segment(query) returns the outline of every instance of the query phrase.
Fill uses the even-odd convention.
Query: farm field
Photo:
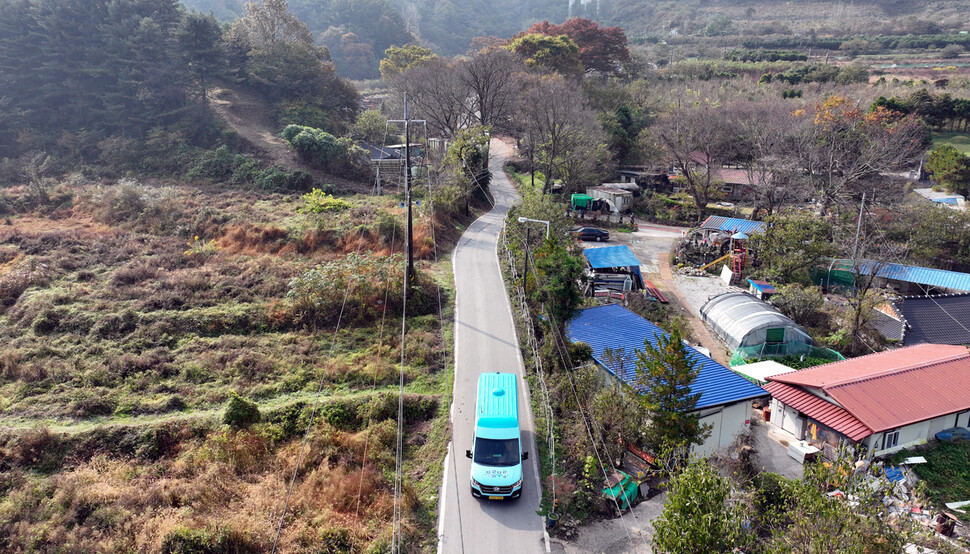
[[[450,327],[451,274],[447,248],[435,244],[427,213],[418,211],[415,234],[419,278],[408,304],[408,326],[402,345],[403,217],[396,198],[349,197],[305,202],[299,195],[215,188],[159,187],[125,181],[113,186],[64,185],[51,192],[55,207],[0,220],[0,456],[0,550],[23,552],[42,547],[71,551],[218,551],[265,552],[272,548],[292,476],[297,475],[278,544],[286,551],[338,551],[378,549],[390,542],[400,371],[405,379],[404,531],[417,550],[433,545],[436,498],[447,435]],[[235,406],[255,404],[259,413],[240,416],[226,407],[236,396]],[[8,188],[8,202],[25,191]]]

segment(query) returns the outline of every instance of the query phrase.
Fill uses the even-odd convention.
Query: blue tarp
[[[732,233],[745,233],[750,237],[752,234],[765,232],[765,225],[763,222],[711,215],[700,225],[700,229],[719,230]]]
[[[583,310],[567,324],[567,335],[573,342],[583,342],[591,345],[594,360],[620,380],[636,388],[635,351],[644,349],[644,341],[648,340],[655,346],[658,337],[668,335],[662,329],[621,306],[613,304]],[[696,407],[700,409],[768,395],[767,392],[731,370],[687,346],[688,356],[702,367],[690,391],[701,394]],[[615,354],[610,357],[605,355],[607,349],[612,349]]]
[[[591,268],[596,269],[600,269],[620,267],[627,267],[640,279],[640,285],[644,284],[640,270],[641,263],[627,246],[623,245],[615,246],[601,247],[585,249],[583,252]]]

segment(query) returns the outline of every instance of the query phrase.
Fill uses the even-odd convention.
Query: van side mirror
[[[466,457],[470,459],[472,458],[472,453],[470,449],[466,449]]]
[[[527,452],[523,452],[521,459],[524,461],[528,459],[529,455],[530,454],[526,451]]]

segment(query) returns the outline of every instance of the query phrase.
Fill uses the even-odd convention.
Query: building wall
[[[700,421],[702,425],[708,424],[712,426],[711,433],[704,443],[693,448],[693,452],[701,456],[707,456],[713,454],[718,450],[731,446],[736,436],[741,433],[746,433],[750,432],[751,400],[747,400],[726,405],[712,413],[703,412]]]
[[[800,416],[798,411],[773,398],[771,399],[771,412],[770,423],[792,434],[799,440],[805,439],[804,432],[805,418]]]

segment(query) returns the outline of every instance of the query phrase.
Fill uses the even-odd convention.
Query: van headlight
[[[513,489],[521,487],[523,480],[521,477],[519,480],[515,482],[512,486]]]
[[[472,486],[477,487],[475,488],[481,489],[482,487],[481,483],[476,480],[473,477],[471,480]]]

